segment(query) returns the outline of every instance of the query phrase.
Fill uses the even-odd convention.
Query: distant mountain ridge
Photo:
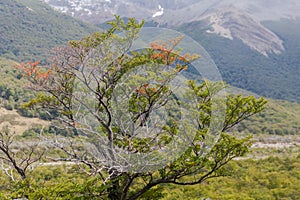
[[[144,19],[147,21],[153,21],[164,26],[172,27],[196,21],[209,20],[212,30],[210,33],[216,34],[229,39],[235,38],[240,39],[251,48],[267,57],[271,53],[280,54],[284,49],[283,42],[275,33],[263,26],[260,22],[266,20],[278,20],[282,18],[293,18],[300,17],[300,1],[294,0],[288,0],[284,2],[276,0],[275,1],[265,0],[245,0],[241,1],[233,0],[178,0],[174,1],[168,0],[150,0],[146,1],[134,0],[121,0],[119,1],[113,0],[43,0],[53,7],[63,12],[75,17],[95,24],[99,24],[112,19],[115,14],[125,17],[134,17],[138,19]]]
[[[230,6],[234,6],[240,10],[250,15],[258,21],[273,20],[278,20],[282,18],[294,18],[300,16],[299,10],[300,6],[300,2],[297,0],[288,0],[284,1],[278,0],[242,0],[244,1],[236,0],[149,0],[145,1],[139,0],[43,0],[50,5],[63,12],[68,13],[75,17],[87,20],[94,23],[102,23],[109,18],[112,19],[115,14],[120,15],[123,17],[134,17],[142,19],[149,20],[155,13],[159,11],[159,6],[165,9],[164,15],[172,15],[173,12],[179,14],[173,20],[177,23],[185,23],[197,20],[201,16],[210,12]],[[92,19],[92,16],[98,16],[98,18]],[[183,12],[185,17],[180,16]]]

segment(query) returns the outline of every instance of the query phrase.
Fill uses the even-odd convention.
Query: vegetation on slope
[[[36,92],[27,89],[28,84],[29,84],[28,80],[24,79],[22,74],[17,70],[13,67],[16,65],[16,62],[2,57],[0,57],[0,72],[1,76],[0,83],[0,106],[10,110],[16,109],[22,115],[26,117],[38,117],[46,120],[50,119],[49,116],[45,110],[32,110],[22,107],[23,103],[28,101],[36,96]]]
[[[234,199],[239,200],[274,200],[279,199],[298,200],[300,196],[300,156],[292,158],[284,157],[285,158],[271,157],[259,160],[241,160],[230,163],[224,170],[229,176],[211,179],[200,185],[186,187],[166,185],[155,187],[139,199],[156,199],[173,200],[186,198],[191,200],[208,199],[230,200]],[[26,190],[26,185],[29,182],[20,181],[22,182],[11,183],[7,177],[0,170],[0,199],[10,199],[22,196],[23,193],[28,194],[29,199],[94,199],[106,189],[102,187],[100,177],[96,176],[90,176],[82,172],[82,166],[74,164],[64,165],[53,165],[38,165],[31,175],[32,179],[29,180],[31,184],[31,191]]]
[[[226,177],[206,182],[199,186],[187,187],[173,187],[169,188],[162,186],[155,187],[148,192],[143,197],[144,199],[155,198],[176,199],[186,197],[193,199],[197,199],[204,197],[219,199],[280,199],[284,198],[289,199],[297,199],[299,196],[299,156],[296,158],[290,158],[284,159],[274,158],[270,158],[260,161],[238,161],[230,165],[224,170],[224,174],[228,173],[233,175],[230,177]],[[0,191],[6,191],[0,194],[0,198],[5,199],[9,199],[22,196],[26,194],[30,195],[29,199],[45,198],[52,199],[60,197],[61,199],[80,198],[94,198],[106,189],[101,186],[101,182],[97,176],[92,178],[83,173],[78,173],[79,169],[78,165],[53,167],[41,166],[32,173],[32,180],[26,180],[27,182],[10,183],[1,173],[1,178]],[[18,105],[24,101],[23,97],[26,96],[20,85],[27,84],[21,75],[11,67],[15,64],[8,60],[2,60],[1,73],[6,74],[5,78],[1,84],[5,85],[1,93],[6,101],[11,101],[14,107],[18,108]],[[292,108],[285,109],[286,103],[282,102],[282,106],[279,110],[276,102],[273,108],[271,105],[269,112],[281,115],[275,119],[284,120],[291,120],[290,116],[285,118],[284,114],[295,115],[297,120],[298,104],[288,104]],[[29,182],[31,186],[30,191],[26,191],[26,186]],[[14,83],[16,79],[20,79],[19,85]],[[266,117],[262,115],[262,121]],[[239,172],[233,174],[232,171]],[[239,191],[243,191],[242,196]]]
[[[78,39],[87,34],[97,31],[98,29],[73,18],[55,11],[49,6],[41,1],[35,0],[1,0],[0,5],[0,22],[1,26],[0,37],[0,56],[18,61],[37,60],[44,60],[46,52],[52,47],[63,44],[72,39]]]
[[[175,187],[164,190],[165,195],[163,199],[167,200],[174,199],[181,199],[185,197],[192,200],[204,199],[233,200],[231,199],[242,200],[274,200],[279,199],[298,200],[300,196],[300,155],[296,158],[286,158],[270,157],[266,159],[256,160],[252,160],[236,161],[230,164],[226,169],[230,175],[229,177],[222,177],[215,179],[208,180],[207,182],[199,186],[190,186],[189,188]]]
[[[241,123],[238,128],[239,131],[245,131],[249,133],[255,133],[253,134],[263,133],[279,135],[291,135],[300,134],[300,104],[286,101],[282,100],[274,100],[270,99],[267,105],[265,110],[258,114]]]

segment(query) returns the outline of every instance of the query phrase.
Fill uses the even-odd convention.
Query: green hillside
[[[16,109],[17,109],[19,105],[23,102],[25,102],[34,97],[34,93],[32,91],[26,90],[26,86],[28,83],[28,81],[24,79],[20,73],[14,67],[17,63],[11,60],[6,59],[2,57],[0,57],[0,73],[1,77],[0,82],[0,107],[4,107],[9,110]]]
[[[278,136],[287,135],[300,135],[300,105],[299,103],[282,100],[270,99],[269,97],[266,109],[261,112],[242,122],[234,129],[240,132],[244,132],[248,133],[259,134],[264,133],[262,134],[280,135]],[[245,96],[256,96],[258,99],[259,95],[249,91],[234,87],[228,87],[225,91],[229,94],[241,94]]]
[[[78,39],[87,34],[97,31],[98,29],[90,25],[88,25],[71,17],[55,11],[46,4],[38,0],[0,0],[0,25],[1,23],[0,32],[0,56],[19,61],[30,60],[43,60],[45,57],[46,51],[55,46],[63,44],[69,40]]]
[[[32,91],[33,90],[28,89],[29,83],[22,75],[18,70],[13,67],[17,64],[17,62],[0,57],[0,77],[1,75],[0,84],[0,107],[4,107],[8,110],[16,109],[22,115],[26,117],[39,117],[43,119],[49,119],[49,115],[43,110],[37,110],[35,111],[23,108],[21,106],[24,102],[28,102],[28,101],[36,96],[36,92]]]
[[[239,131],[244,131],[256,134],[259,133],[263,133],[279,135],[286,135],[290,134],[291,135],[300,134],[300,104],[286,101],[282,100],[276,100],[270,99],[265,110],[258,114],[241,123],[238,128]]]
[[[234,161],[228,164],[224,170],[225,177],[218,177],[213,179],[209,179],[202,184],[193,186],[186,186],[162,185],[155,188],[146,193],[144,197],[139,198],[145,200],[152,199],[175,200],[183,199],[190,200],[284,200],[299,200],[300,192],[299,188],[300,186],[300,156],[293,158],[286,157],[282,158],[270,157],[265,159],[255,160],[244,160]],[[38,165],[31,175],[35,181],[32,181],[32,189],[29,194],[30,199],[59,199],[88,199],[97,199],[96,195],[100,193],[101,189],[101,179],[96,176],[89,176],[85,173],[77,173],[82,169],[80,165]],[[0,169],[0,199],[11,199],[9,194],[14,194],[15,196],[23,191],[21,186],[17,187],[12,187],[10,181],[6,175]]]

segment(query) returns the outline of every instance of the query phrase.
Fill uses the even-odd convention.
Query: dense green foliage
[[[0,22],[1,26],[0,39],[0,56],[19,61],[36,60],[45,60],[47,50],[55,46],[63,44],[72,39],[78,39],[85,35],[94,32],[99,29],[68,16],[53,10],[50,6],[41,1],[35,0],[28,0],[24,1],[20,0],[1,0],[0,5]]]
[[[236,161],[228,165],[225,170],[228,170],[229,176],[209,180],[203,184],[198,186],[192,186],[188,188],[174,187],[165,187],[165,195],[163,199],[167,200],[184,198],[191,199],[204,199],[206,198],[222,200],[230,200],[234,199],[239,200],[275,200],[279,199],[294,200],[298,200],[300,196],[300,155],[296,158],[286,158],[270,157],[266,159],[258,160],[250,160]]]
[[[25,80],[20,72],[15,69],[14,66],[16,63],[10,60],[4,59],[5,58],[0,58],[0,70],[1,76],[0,87],[0,91],[2,106],[3,106],[8,109],[12,109],[17,108],[20,106],[20,102],[24,102],[29,100],[29,99],[33,97],[32,92],[26,92],[25,88],[26,82],[28,85],[28,81]]]
[[[210,34],[206,32],[211,27],[205,22],[194,22],[180,26],[178,29],[190,36],[201,44],[208,52],[214,60],[220,71],[224,80],[231,85],[251,91],[263,96],[278,99],[282,99],[300,102],[299,94],[300,92],[300,81],[299,83],[300,69],[299,55],[300,47],[300,19],[293,20],[287,20],[264,22],[264,23],[268,28],[276,33],[284,42],[285,51],[279,55],[270,55],[266,57],[247,46],[240,40],[236,39],[230,40],[214,34]]]
[[[8,199],[22,197],[26,196],[30,199],[95,199],[100,194],[103,189],[101,186],[101,182],[99,177],[91,177],[84,173],[82,173],[80,168],[84,166],[78,166],[73,164],[69,166],[68,165],[38,166],[32,173],[30,178],[13,183],[9,180],[8,180],[6,176],[0,172],[1,176],[0,180],[0,199]],[[30,183],[31,187],[32,188],[28,189],[27,184]]]
[[[227,200],[237,199],[242,200],[248,199],[251,200],[274,200],[279,199],[298,200],[300,196],[300,155],[296,158],[291,158],[285,157],[281,158],[275,157],[271,157],[260,160],[241,160],[230,163],[224,170],[229,176],[208,180],[204,183],[200,185],[183,187],[179,186],[163,185],[155,188],[140,199],[158,199],[173,200],[185,198],[198,200],[204,198]],[[13,184],[0,172],[0,199],[8,199],[21,197],[23,192],[28,193],[30,199],[80,199],[97,199],[97,196],[106,189],[101,187],[101,182],[100,177],[93,177],[83,173],[78,173],[81,171],[80,166],[74,165],[48,166],[38,166],[31,175],[30,182],[32,187],[29,193],[24,187],[24,181]]]

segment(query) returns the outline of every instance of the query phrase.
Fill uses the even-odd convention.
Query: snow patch
[[[84,9],[85,12],[87,12],[87,15],[92,15],[92,12],[88,9]]]
[[[83,8],[79,6],[77,8],[76,6],[74,10],[78,12],[79,11],[83,10]]]
[[[54,9],[58,10],[63,13],[67,13],[69,10],[69,8],[68,7],[60,6],[55,6]]]
[[[34,10],[29,7],[26,7],[28,10],[34,12]]]
[[[164,9],[165,8],[161,7],[161,5],[158,6],[159,11],[158,11],[152,15],[152,19],[153,18],[160,16],[164,14]]]

